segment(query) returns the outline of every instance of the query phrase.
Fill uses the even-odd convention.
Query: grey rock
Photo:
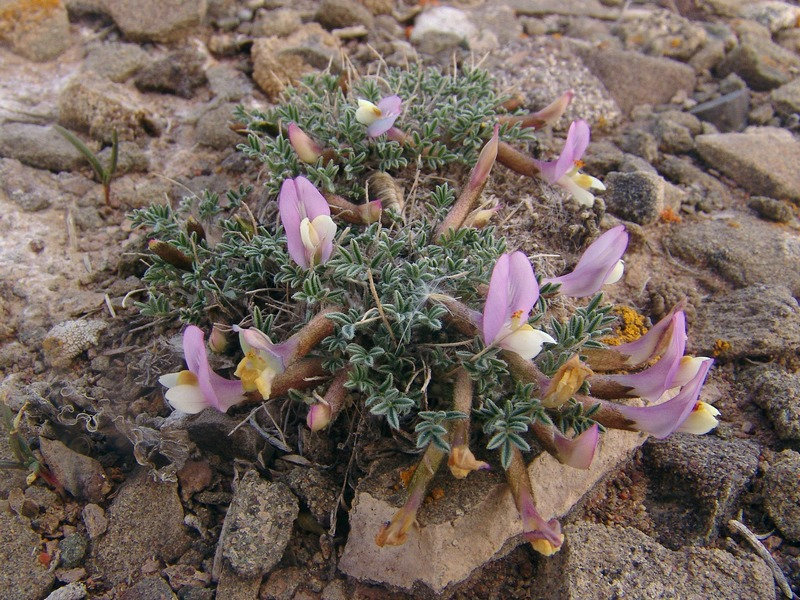
[[[66,536],[59,541],[60,559],[60,566],[67,569],[75,568],[81,564],[86,553],[88,545],[88,542],[82,534],[77,532]]]
[[[204,56],[194,49],[188,48],[168,54],[144,67],[139,71],[134,80],[135,85],[140,91],[173,94],[185,98],[190,98],[194,95],[195,89],[206,83],[206,77],[203,67],[205,60]]]
[[[652,490],[646,502],[649,513],[655,522],[660,542],[670,548],[678,549],[691,543],[709,544],[723,531],[728,520],[734,517],[742,494],[754,476],[758,467],[760,448],[756,443],[738,439],[722,440],[709,435],[675,434],[664,440],[649,439],[643,450]]]
[[[262,577],[244,577],[235,572],[229,567],[225,566],[220,574],[216,589],[216,598],[223,598],[226,600],[258,600]]]
[[[800,78],[796,78],[771,92],[771,97],[772,103],[776,111],[783,116],[788,116],[794,113],[800,113]]]
[[[86,586],[81,582],[76,581],[55,590],[48,595],[44,600],[81,600],[86,597],[87,593]]]
[[[636,52],[614,50],[602,51],[591,49],[582,52],[583,60],[594,74],[601,80],[624,112],[629,113],[635,106],[643,104],[661,104],[669,102],[679,91],[690,93],[694,89],[695,79],[694,70],[689,66],[667,58],[645,56]]]
[[[748,89],[741,89],[697,105],[690,110],[691,114],[705,121],[713,124],[722,133],[744,130],[747,123],[750,106],[750,93]]]
[[[733,71],[743,78],[751,89],[759,91],[767,91],[787,83],[795,76],[800,65],[800,59],[789,51],[774,43],[770,40],[752,36],[746,36],[734,50],[730,52],[718,69],[719,75],[724,76]]]
[[[256,20],[253,24],[252,34],[257,37],[265,37],[276,36],[281,37],[288,36],[299,28],[302,23],[301,16],[299,12],[290,8],[282,8],[270,11],[260,11]]]
[[[85,159],[79,151],[50,126],[44,126],[22,123],[6,123],[0,125],[0,156],[16,159],[23,163],[33,167],[55,171],[67,171],[76,169],[85,164]]]
[[[681,13],[691,18],[706,18],[710,16],[733,17],[739,17],[742,6],[747,0],[678,0],[675,5]]]
[[[226,64],[220,64],[209,67],[206,71],[209,87],[215,97],[224,100],[237,101],[250,94],[253,90],[253,86],[248,77],[242,72]]]
[[[764,365],[748,369],[744,376],[749,383],[750,395],[751,400],[765,411],[773,425],[779,438],[786,441],[800,441],[800,373],[790,373],[775,365]]]
[[[239,481],[232,501],[225,518],[214,562],[214,574],[219,575],[224,565],[245,578],[258,578],[268,572],[279,562],[290,539],[293,524],[299,512],[299,503],[286,484],[264,480],[253,470],[245,473]]]
[[[226,414],[211,410],[206,410],[188,420],[186,426],[189,437],[202,451],[217,455],[228,460],[239,458],[254,460],[265,446],[265,442],[252,427],[240,427],[236,429],[239,421]]]
[[[42,3],[39,7],[31,7],[13,0],[1,0],[0,5],[0,42],[8,45],[13,52],[30,60],[40,62],[52,60],[61,54],[70,45],[70,31],[67,10],[61,2]]]
[[[800,9],[796,6],[786,2],[771,0],[747,3],[743,6],[740,15],[745,18],[753,20],[768,28],[770,32],[774,33],[781,30],[795,27],[800,16]]]
[[[340,41],[315,22],[303,26],[287,38],[270,37],[256,39],[251,48],[251,55],[253,63],[253,79],[271,100],[277,100],[286,85],[297,81],[306,73],[315,69],[326,69],[330,64],[333,71],[337,72],[341,65],[339,57]]]
[[[198,119],[195,134],[198,143],[217,149],[234,149],[236,145],[243,142],[243,138],[230,129],[230,123],[234,122],[233,113],[235,105],[231,104],[223,104],[218,106],[213,106],[203,113]]]
[[[696,149],[706,163],[733,179],[746,190],[754,194],[800,201],[800,171],[796,168],[800,161],[800,143],[787,130],[771,127],[751,127],[740,133],[726,133],[701,135],[695,138]]]
[[[108,43],[96,45],[90,48],[82,66],[83,70],[92,71],[117,83],[122,83],[131,77],[148,63],[148,55],[138,44],[120,43]]]
[[[780,45],[790,51],[796,54],[800,53],[800,29],[796,28],[784,30],[777,33],[775,41]]]
[[[185,586],[179,590],[179,600],[214,600],[215,594],[215,590],[208,588],[202,588],[191,586]]]
[[[157,133],[158,128],[150,112],[137,102],[132,101],[133,96],[130,89],[122,85],[113,83],[91,72],[85,72],[69,81],[59,93],[59,123],[68,128],[85,131],[92,137],[109,144],[113,138],[113,131],[117,131],[119,139],[130,140],[140,135]]]
[[[123,592],[120,596],[120,600],[178,600],[167,582],[161,577],[155,576],[145,578]]]
[[[727,187],[718,180],[694,165],[690,158],[683,158],[667,155],[658,164],[659,172],[672,182],[680,185],[690,194],[684,202],[706,212],[728,206],[730,199],[730,195]]]
[[[605,179],[607,189],[603,197],[609,212],[623,219],[642,225],[652,224],[657,221],[661,212],[664,208],[665,194],[665,181],[659,175],[640,171],[623,173],[619,172],[610,172]]]
[[[664,152],[674,154],[682,154],[690,152],[694,149],[694,142],[692,132],[689,128],[677,120],[660,116],[654,122],[653,132],[658,142],[659,149]]]
[[[800,487],[798,483],[800,479],[800,454],[792,450],[785,450],[779,454],[776,462],[771,465],[765,476],[764,487],[764,506],[770,517],[784,536],[794,542],[800,541]]]
[[[61,322],[52,327],[41,342],[45,358],[50,365],[63,367],[69,365],[72,360],[86,350],[98,344],[100,335],[107,327],[107,323],[100,319],[75,319]]]
[[[93,502],[101,501],[110,489],[104,470],[98,461],[92,458],[76,452],[57,440],[51,440],[42,437],[38,439],[43,459],[55,477],[74,498],[89,500]]]
[[[496,37],[498,44],[503,45],[507,44],[518,39],[522,31],[522,26],[514,11],[506,5],[501,3],[487,3],[482,6],[478,6],[470,12],[470,20],[474,23],[478,25],[481,30],[490,32]]]
[[[349,27],[357,25],[362,25],[370,29],[374,23],[374,16],[361,4],[353,0],[322,0],[316,13],[315,20],[328,29],[335,29]]]
[[[10,513],[6,503],[0,501],[0,563],[3,567],[0,571],[0,590],[5,598],[12,600],[39,600],[49,593],[55,579],[54,574],[50,572],[36,559],[42,540],[30,527],[25,519]]]
[[[535,16],[553,15],[574,16],[582,16],[599,19],[615,19],[619,17],[621,11],[604,6],[596,0],[505,0],[505,4],[509,5],[518,15]]]
[[[645,10],[629,10],[624,12],[619,20],[612,26],[611,31],[622,40],[625,49],[636,51],[652,56],[664,56],[687,62],[706,42],[708,34],[702,26],[689,20],[674,12],[665,9],[649,8]]]
[[[274,570],[262,587],[261,592],[261,597],[265,600],[293,600],[297,591],[303,584],[307,580],[307,576],[303,569],[298,567],[288,567]]]
[[[648,131],[637,127],[633,127],[626,130],[618,141],[619,148],[626,152],[633,154],[651,163],[656,161],[658,157],[658,144],[654,136]]]
[[[715,38],[709,38],[704,46],[697,51],[691,58],[688,63],[699,73],[711,70],[715,68],[724,60],[725,54],[725,44],[721,39]]]
[[[317,469],[302,467],[295,467],[286,474],[285,481],[296,495],[303,501],[317,521],[326,528],[330,525],[331,512],[336,508],[339,488],[335,481],[328,475]]]
[[[712,597],[716,600],[774,600],[775,594],[771,571],[763,561],[736,557],[722,550],[691,547],[674,551],[665,548],[638,530],[628,527],[618,528],[584,522],[579,522],[565,526],[566,545],[560,552],[544,562],[537,579],[542,583],[536,598],[558,598],[563,600],[629,598],[652,600],[667,598],[679,598],[689,600],[704,600]]]
[[[780,223],[788,223],[792,221],[794,217],[793,211],[787,202],[761,196],[754,196],[749,200],[748,205],[751,209],[755,210],[760,217],[767,220]]]
[[[59,195],[57,179],[49,173],[26,166],[16,159],[0,159],[0,190],[6,194],[10,200],[18,205],[23,211],[34,212],[49,207],[52,203],[53,198]]]
[[[710,298],[698,307],[696,324],[688,343],[688,353],[708,356],[715,355],[722,360],[733,360],[749,357],[753,358],[791,356],[796,354],[800,348],[800,307],[788,288],[781,285],[756,285]],[[719,341],[730,345],[721,349]]]
[[[143,42],[172,42],[182,39],[195,27],[200,24],[206,14],[207,0],[104,0],[105,10],[128,40]]]
[[[468,46],[468,40],[473,39],[478,35],[478,30],[464,11],[453,7],[445,6],[438,6],[427,10],[417,16],[410,38],[411,43],[415,45],[420,51],[433,55],[461,46]]]
[[[690,263],[710,268],[737,287],[742,287],[758,283],[768,283],[779,281],[791,289],[795,295],[800,295],[800,274],[793,267],[800,259],[800,241],[795,234],[778,226],[766,223],[747,214],[736,214],[734,219],[715,219],[687,225],[674,231],[664,242],[673,255]]]
[[[86,504],[82,511],[82,519],[90,539],[94,539],[106,532],[108,525],[108,521],[105,515],[104,509],[98,505],[93,503]]]
[[[130,142],[119,142],[118,147],[117,166],[115,172],[115,176],[119,176],[130,173],[144,173],[150,170],[150,163],[148,154],[138,145]],[[111,146],[108,146],[96,154],[102,165],[110,165],[112,150]]]
[[[93,542],[91,552],[98,569],[104,574],[104,579],[113,585],[134,578],[143,564],[154,557],[166,561],[174,561],[188,548],[190,541],[183,523],[183,509],[174,483],[157,483],[152,480],[146,469],[141,469],[123,485],[107,511],[108,527],[106,534]]]

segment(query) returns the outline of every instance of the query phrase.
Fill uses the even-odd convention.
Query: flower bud
[[[322,154],[321,148],[299,126],[292,122],[288,126],[288,135],[290,143],[301,161],[310,164],[315,163]]]

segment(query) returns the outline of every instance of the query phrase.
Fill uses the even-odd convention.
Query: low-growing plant
[[[536,509],[524,457],[534,440],[568,467],[588,469],[604,428],[646,431],[661,438],[679,429],[702,434],[716,425],[716,410],[697,399],[712,359],[685,357],[686,321],[680,305],[639,339],[616,347],[603,344],[615,321],[600,289],[621,279],[628,236],[623,226],[611,228],[590,245],[572,271],[555,279],[537,277],[526,254],[512,250],[488,223],[493,211],[479,207],[481,193],[495,162],[564,187],[581,205],[595,202],[589,189],[603,189],[602,182],[579,171],[580,159],[589,142],[589,126],[581,120],[571,125],[561,157],[545,163],[518,148],[530,140],[532,129],[559,118],[573,95],[569,92],[539,113],[517,116],[504,111],[486,73],[475,68],[455,75],[417,68],[387,71],[383,78],[363,78],[347,86],[330,74],[314,75],[287,93],[286,103],[266,111],[239,111],[249,136],[242,152],[264,164],[263,184],[278,213],[280,223],[257,222],[247,203],[249,188],[187,199],[176,209],[158,205],[133,212],[134,223],[150,230],[152,255],[144,278],[151,291],[140,307],[144,315],[176,317],[188,324],[182,338],[187,369],[160,377],[170,406],[187,413],[231,408],[288,394],[308,401],[307,426],[316,432],[331,427],[349,402],[358,402],[392,429],[413,432],[423,456],[409,483],[407,502],[376,535],[378,545],[404,543],[435,472],[446,457],[452,475],[461,478],[490,464],[476,459],[469,445],[472,420],[480,424],[486,450],[497,450],[497,463],[505,470],[529,541],[543,555],[558,551],[563,540],[558,521],[542,519]],[[459,193],[445,182],[417,195],[417,206],[408,207],[386,177],[410,163],[435,172],[457,162],[473,167]],[[227,331],[237,331],[242,352],[232,380],[210,370],[203,329],[213,325],[209,348],[221,352]],[[550,302],[559,295],[587,299],[566,320],[550,316]],[[383,179],[381,198],[366,190],[377,172]],[[644,398],[645,407],[612,401],[628,397]]]

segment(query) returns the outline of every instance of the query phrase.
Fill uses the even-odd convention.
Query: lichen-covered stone
[[[100,335],[108,327],[104,321],[97,319],[88,319],[86,320],[73,320],[61,322],[49,330],[42,343],[45,356],[50,364],[56,366],[64,366],[84,351],[98,344]]]
[[[70,42],[69,22],[66,9],[61,0],[0,0],[0,41],[9,45],[14,52],[30,60],[41,62],[54,59],[68,47]]]
[[[765,475],[764,492],[764,505],[769,515],[784,536],[794,542],[800,541],[800,454],[792,450],[784,450],[779,456],[777,462],[772,465]]]

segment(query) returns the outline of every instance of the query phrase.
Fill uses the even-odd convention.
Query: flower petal
[[[590,468],[599,440],[599,428],[596,423],[576,437],[571,439],[564,436],[556,430],[554,434],[554,442],[558,451],[558,458],[560,462],[572,467],[585,470]]]
[[[539,296],[539,289],[530,260],[524,253],[517,251],[510,255],[509,262],[509,285],[508,306],[510,315],[515,315],[521,311],[519,318],[522,323],[527,321],[532,308]]]
[[[371,138],[377,137],[385,133],[392,128],[399,115],[400,114],[392,114],[394,115],[389,115],[376,120],[367,127],[367,136]]]
[[[625,417],[635,422],[635,427],[639,430],[650,434],[660,439],[668,436],[679,428],[689,417],[697,402],[703,384],[710,368],[713,363],[713,359],[707,359],[690,382],[683,386],[675,397],[665,402],[653,406],[639,407],[616,405],[615,409]]]
[[[189,325],[184,332],[183,341],[184,355],[188,368],[197,378],[197,384],[204,397],[206,404],[222,412],[226,412],[228,408],[244,399],[241,383],[225,379],[214,372],[209,365],[204,340],[204,334],[197,326]]]
[[[717,427],[719,423],[717,417],[720,413],[715,407],[702,401],[698,401],[690,414],[677,430],[679,432],[690,433],[696,435],[702,435],[707,433]]]
[[[530,360],[540,353],[544,343],[557,343],[549,334],[542,331],[534,329],[529,325],[525,324],[509,334],[502,337],[498,343],[499,346],[506,350],[514,352],[526,360]]]
[[[670,330],[673,326],[673,318],[677,312],[682,311],[685,306],[685,301],[681,301],[666,315],[659,321],[643,336],[635,341],[617,346],[611,349],[619,353],[629,357],[626,362],[630,366],[635,366],[647,362],[658,352],[658,348],[664,346],[664,342],[671,334]]]
[[[282,182],[278,203],[280,219],[286,233],[288,253],[294,262],[305,268],[309,267],[304,247],[300,234],[300,225],[303,219],[307,217],[304,206],[300,201],[296,184],[293,179],[287,179]]]
[[[294,180],[296,186],[298,199],[303,206],[305,211],[305,215],[312,221],[317,217],[321,215],[331,216],[330,206],[318,189],[306,177],[298,176]]]
[[[510,258],[509,254],[503,254],[498,259],[493,269],[490,281],[489,288],[483,312],[482,328],[484,343],[489,345],[495,340],[503,325],[511,317],[508,308]]]
[[[336,233],[337,227],[335,223],[329,215],[319,215],[313,219],[311,224],[316,232],[319,241],[320,263],[326,262],[330,257],[333,251],[333,241]]]
[[[211,406],[207,401],[202,391],[198,386],[188,385],[178,385],[167,390],[165,394],[165,398],[173,408],[188,414],[196,414]]]
[[[367,125],[371,124],[383,114],[380,108],[371,102],[367,100],[359,98],[357,101],[358,105],[355,115],[356,120],[360,123]]]
[[[535,161],[546,181],[551,184],[557,184],[575,165],[575,161],[579,160],[583,155],[588,145],[590,138],[590,132],[588,124],[584,120],[573,121],[570,126],[564,146],[558,158],[554,161]]]

